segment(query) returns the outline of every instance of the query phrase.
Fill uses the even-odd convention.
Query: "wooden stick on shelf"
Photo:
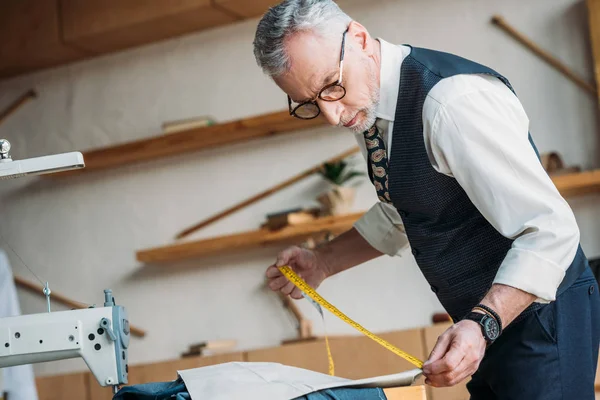
[[[594,63],[594,68],[597,85],[600,85],[600,0],[587,0],[587,8],[589,21],[588,24],[590,32],[590,40]]]
[[[312,120],[301,120],[290,116],[288,111],[282,111],[234,121],[181,131],[169,134],[163,134],[153,137],[99,149],[82,152],[86,164],[86,168],[44,175],[43,178],[52,179],[59,179],[64,177],[83,174],[151,160],[160,160],[164,158],[251,140],[315,127],[327,124],[325,119],[320,117]]]
[[[31,89],[22,95],[12,103],[4,110],[0,112],[0,125],[11,115],[30,100],[37,97],[37,93],[32,89]]]
[[[79,309],[83,309],[88,308],[88,305],[80,302],[75,301],[61,294],[52,291],[51,300],[52,300],[72,308]],[[23,278],[14,275],[14,280],[16,285],[33,293],[38,295],[43,296],[43,286],[37,284],[26,280]],[[130,330],[131,334],[140,337],[144,337],[146,333],[145,331],[130,324]]]
[[[321,163],[291,178],[246,200],[219,213],[188,228],[177,234],[176,239],[180,239],[202,228],[227,216],[245,207],[269,196],[295,183],[312,175],[322,169],[323,163],[332,163],[340,161],[353,154],[359,151],[359,147],[355,147]]]
[[[505,21],[504,17],[498,16],[494,16],[492,19],[492,23],[498,26],[530,50],[579,86],[592,94],[597,95],[597,88],[592,84],[588,83],[560,61],[541,48],[541,47],[528,38],[526,37]]]
[[[138,251],[136,255],[137,260],[144,263],[165,263],[221,253],[231,253],[232,251],[280,243],[300,241],[321,232],[330,232],[334,234],[339,234],[351,228],[354,222],[365,213],[361,212],[346,215],[325,217],[306,223],[288,226],[276,231],[271,231],[267,229],[263,229],[222,236],[209,239],[180,243]]]
[[[312,332],[312,321],[306,319],[292,298],[278,291],[278,295],[282,302],[285,307],[292,313],[298,324],[298,336],[296,340],[290,341],[285,341],[288,343],[295,341],[301,341],[315,338]]]

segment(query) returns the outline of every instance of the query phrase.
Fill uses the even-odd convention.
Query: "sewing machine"
[[[0,319],[0,368],[81,357],[101,386],[112,386],[115,393],[121,384],[127,384],[128,366],[128,350],[130,339],[129,321],[124,307],[115,305],[111,290],[105,290],[104,307],[65,311],[59,311],[10,317]]]
[[[44,291],[47,301],[47,312],[42,313],[0,318],[0,368],[81,357],[101,386],[111,386],[116,394],[120,385],[128,383],[128,350],[130,339],[130,329],[126,310],[121,306],[116,305],[111,290],[104,290],[104,306],[75,310],[50,312],[51,291],[47,282]],[[85,167],[81,152],[74,152],[13,161],[9,155],[10,143],[0,138],[0,179],[8,179],[31,175],[37,175]]]

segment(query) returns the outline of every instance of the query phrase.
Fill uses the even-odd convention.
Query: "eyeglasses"
[[[317,97],[324,101],[332,102],[342,99],[346,93],[346,89],[342,85],[343,67],[345,44],[345,39],[348,29],[343,33],[339,67],[339,77],[337,81],[327,85],[321,89]],[[302,119],[315,119],[320,113],[320,109],[315,99],[317,98],[301,103],[292,109],[292,100],[288,94],[288,104],[290,115]]]

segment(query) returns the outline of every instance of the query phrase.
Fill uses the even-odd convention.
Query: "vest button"
[[[589,294],[591,295],[593,294],[595,289],[594,285],[591,285],[589,288]]]
[[[420,253],[419,252],[416,248],[412,248],[412,251],[411,251],[414,256],[416,256]]]
[[[402,210],[399,210],[399,215],[404,218],[405,217],[409,214],[408,213]]]
[[[436,286],[432,285],[431,288],[431,289],[433,293],[437,293],[438,292],[438,288]]]

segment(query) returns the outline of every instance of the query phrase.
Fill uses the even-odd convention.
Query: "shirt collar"
[[[396,46],[380,38],[377,38],[381,45],[380,87],[380,95],[379,104],[376,113],[376,117],[382,119],[393,122],[395,117],[397,100],[398,98],[400,78],[400,68],[404,58],[409,54],[410,49],[405,46]]]

